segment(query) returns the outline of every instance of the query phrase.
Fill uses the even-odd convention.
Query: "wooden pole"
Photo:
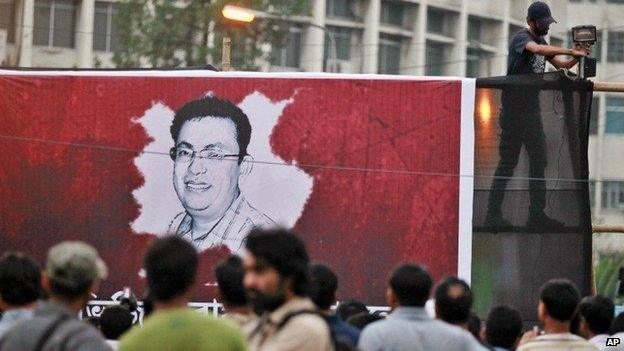
[[[230,71],[231,69],[231,60],[230,62],[231,54],[231,40],[228,36],[223,38],[222,49],[222,63],[221,67],[222,71]]]
[[[594,82],[594,91],[603,92],[624,92],[624,83],[614,82]]]
[[[593,225],[592,228],[592,232],[595,233],[624,233],[624,225],[614,225],[616,226],[610,225]]]

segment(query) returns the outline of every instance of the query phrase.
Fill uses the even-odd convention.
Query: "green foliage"
[[[623,303],[624,299],[616,296],[616,292],[618,281],[619,269],[624,266],[624,255],[620,254],[610,254],[606,255],[601,255],[600,259],[594,268],[594,276],[596,287],[596,292],[614,299],[616,303]]]
[[[291,23],[286,19],[293,15],[304,15],[309,13],[309,0],[258,0],[236,1],[213,0],[124,0],[118,3],[116,21],[119,44],[114,52],[113,61],[119,68],[147,67],[158,68],[169,68],[203,66],[209,56],[214,63],[221,63],[221,44],[224,37],[230,37],[232,41],[232,66],[240,70],[256,70],[256,60],[263,57],[262,45],[268,43],[282,46]],[[277,19],[259,19],[250,24],[238,24],[223,18],[221,11],[226,4],[238,5],[269,13],[278,17]],[[209,32],[214,35],[214,44],[212,48],[207,47]]]

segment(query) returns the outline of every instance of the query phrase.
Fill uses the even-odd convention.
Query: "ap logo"
[[[607,338],[606,342],[606,346],[618,346],[620,343],[620,339],[616,337],[609,337],[611,338]]]

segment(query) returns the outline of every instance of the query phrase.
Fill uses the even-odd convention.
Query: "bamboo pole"
[[[624,83],[616,82],[594,82],[594,91],[603,92],[624,92]]]
[[[614,82],[594,82],[594,91],[605,92],[624,92],[624,83]],[[593,233],[624,233],[624,225],[617,225],[613,226],[605,225],[595,225],[591,227]]]
[[[592,232],[595,233],[624,233],[624,225],[593,225],[592,228]]]

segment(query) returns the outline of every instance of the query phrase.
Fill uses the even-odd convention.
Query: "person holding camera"
[[[545,169],[547,164],[545,136],[541,119],[539,90],[525,86],[517,88],[506,88],[502,94],[502,110],[499,120],[501,131],[499,148],[500,158],[491,187],[485,224],[497,230],[513,227],[511,223],[502,216],[502,205],[508,181],[513,174],[518,162],[521,149],[524,145],[529,158],[529,187],[530,201],[527,228],[541,230],[563,228],[563,223],[545,214],[546,196]],[[507,75],[534,74],[544,74],[546,60],[559,69],[570,69],[578,63],[578,57],[587,56],[590,52],[589,45],[576,45],[573,49],[548,45],[544,37],[548,34],[551,24],[556,23],[547,4],[538,0],[529,6],[527,16],[528,28],[514,34],[509,46]],[[571,60],[563,59],[560,55],[574,56]]]

